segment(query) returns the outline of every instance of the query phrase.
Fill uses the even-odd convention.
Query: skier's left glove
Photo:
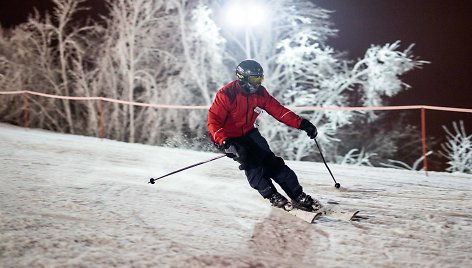
[[[305,119],[303,119],[299,127],[299,129],[305,131],[307,134],[311,139],[315,139],[318,133],[316,127],[309,121]]]

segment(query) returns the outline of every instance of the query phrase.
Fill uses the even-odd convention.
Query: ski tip
[[[319,213],[316,213],[311,222],[312,223],[316,223],[317,220],[323,216],[323,213],[321,212],[317,212]]]
[[[366,220],[370,218],[367,216],[362,216],[357,214],[361,211],[356,211],[353,215],[350,220],[353,221],[354,221],[358,222],[362,220]]]

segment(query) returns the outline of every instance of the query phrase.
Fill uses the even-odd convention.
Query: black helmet
[[[249,93],[255,93],[259,88],[264,78],[263,69],[259,63],[253,60],[245,60],[240,62],[236,68],[236,75],[238,79],[241,86]]]

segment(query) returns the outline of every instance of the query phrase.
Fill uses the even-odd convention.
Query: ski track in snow
[[[294,169],[306,191],[325,202],[329,200],[339,201],[346,208],[357,208],[366,219],[358,222],[346,222],[324,219],[315,224],[309,224],[285,213],[271,208],[248,184],[244,175],[230,159],[220,159],[157,181],[155,185],[147,184],[148,179],[188,165],[212,158],[215,154],[125,143],[88,137],[61,134],[0,124],[0,267],[107,267],[112,266],[147,267],[471,267],[472,229],[472,175],[430,172],[427,178],[423,172],[402,171],[392,169],[329,165],[342,187],[336,190],[323,163],[287,162]]]

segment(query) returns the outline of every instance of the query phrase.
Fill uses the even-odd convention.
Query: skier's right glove
[[[317,130],[315,126],[309,121],[305,119],[303,119],[300,125],[299,129],[300,129],[306,132],[308,136],[312,139],[315,139],[317,135]]]
[[[228,139],[222,142],[222,148],[227,157],[232,158],[240,157],[239,156],[238,149],[237,149],[238,147],[236,143],[230,139]]]
[[[222,146],[223,150],[227,157],[231,158],[235,161],[239,162],[241,164],[240,169],[244,169],[247,164],[247,150],[243,145],[243,144],[237,142],[232,139],[227,139],[223,142]]]

